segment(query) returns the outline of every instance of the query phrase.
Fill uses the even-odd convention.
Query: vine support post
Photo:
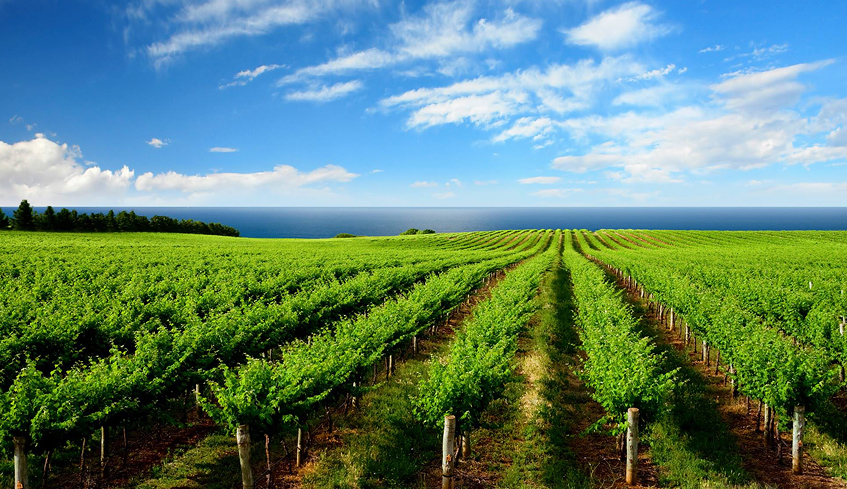
[[[675,319],[674,312],[673,308],[670,309],[669,320],[669,327],[668,329],[672,331],[675,329]]]
[[[805,427],[805,406],[795,406],[794,413],[792,440],[792,472],[795,474],[803,474],[802,465],[803,438]]]
[[[243,489],[254,489],[254,481],[250,456],[250,452],[251,444],[249,430],[249,425],[243,424],[238,426],[236,433],[236,438],[238,449],[242,480],[242,485]]]
[[[763,435],[763,439],[765,446],[769,446],[771,442],[771,423],[772,411],[770,406],[764,403],[764,420]]]
[[[108,448],[108,439],[109,431],[108,426],[104,424],[101,427],[100,459],[101,472],[101,476],[105,478],[107,474],[107,465],[109,453]]]
[[[22,436],[13,436],[14,452],[14,467],[15,489],[29,489],[28,471],[26,449],[26,437]]]
[[[627,415],[627,450],[626,473],[626,482],[629,486],[637,484],[637,471],[638,455],[639,435],[638,431],[639,415],[639,409],[635,408],[629,408]]]
[[[703,339],[702,344],[702,362],[707,366],[709,366],[709,353],[707,340]]]
[[[690,325],[686,323],[685,326],[685,346],[687,347],[689,343],[691,336],[691,334]]]
[[[195,406],[196,409],[198,414],[200,413],[201,407],[200,401],[201,397],[201,387],[200,383],[196,383],[194,388]]]
[[[461,457],[466,460],[470,458],[471,454],[470,435],[468,431],[463,429],[461,437]]]
[[[454,459],[455,455],[454,451],[456,426],[456,419],[454,415],[446,415],[444,421],[444,430],[442,444],[442,489],[454,489],[454,483],[453,475],[454,469]]]
[[[301,465],[303,449],[302,448],[302,427],[298,427],[297,435],[296,454],[296,459],[295,466],[299,468]]]
[[[412,339],[413,354],[416,355],[418,350],[417,345],[417,335],[414,335]]]
[[[264,434],[265,440],[265,446],[266,468],[267,472],[266,481],[266,486],[268,489],[272,489],[273,481],[272,472],[272,468],[270,460],[270,438],[268,433]]]

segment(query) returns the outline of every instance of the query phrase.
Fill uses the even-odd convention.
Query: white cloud
[[[168,140],[164,140],[164,141],[158,138],[151,138],[151,140],[145,143],[157,149],[161,148],[164,146],[168,145],[169,141]]]
[[[314,88],[306,90],[289,92],[284,97],[290,101],[302,101],[322,103],[332,101],[346,96],[365,87],[360,80],[353,80],[353,81],[338,83],[330,86],[322,85],[318,88]]]
[[[555,189],[545,189],[534,192],[531,195],[538,197],[545,198],[564,198],[569,197],[575,193],[582,192],[582,189],[576,188],[559,188]]]
[[[20,116],[16,114],[17,115],[13,115],[9,120],[9,123],[13,125],[21,123],[24,119]]]
[[[225,147],[213,147],[209,149],[209,152],[216,153],[231,153],[236,152],[239,150],[237,148]]]
[[[273,71],[282,68],[287,68],[287,65],[283,64],[273,64],[269,65],[262,65],[252,70],[243,70],[235,75],[235,80],[227,84],[222,85],[218,88],[223,89],[235,86],[243,86],[255,79],[257,77],[267,72]]]
[[[186,175],[172,171],[164,173],[155,174],[148,172],[138,176],[135,182],[135,188],[142,192],[161,191],[177,191],[185,194],[247,191],[254,192],[262,188],[268,188],[276,191],[290,189],[321,183],[348,182],[359,176],[336,165],[327,165],[309,172],[304,172],[288,165],[276,165],[272,171],[249,173],[240,173],[226,172],[203,175]]]
[[[370,172],[372,174],[376,174],[381,173],[385,170],[379,169],[375,169]]]
[[[534,118],[532,117],[524,117],[516,120],[512,127],[502,132],[493,138],[495,142],[501,142],[510,139],[532,138],[533,141],[543,141],[554,132],[558,124],[547,117]]]
[[[473,182],[475,185],[480,186],[494,185],[498,183],[498,181],[496,180],[487,180],[483,181],[477,180]]]
[[[429,188],[438,187],[438,182],[421,181],[416,181],[410,185],[410,187],[415,188]]]
[[[826,139],[829,144],[833,146],[847,146],[847,131],[842,127],[838,127],[827,135]]]
[[[604,51],[613,51],[629,47],[669,34],[674,29],[667,25],[655,23],[659,16],[658,12],[648,5],[636,2],[630,2],[604,12],[578,27],[564,31],[568,41],[573,44],[587,46],[594,46]]]
[[[5,205],[17,205],[21,199],[26,199],[35,205],[62,205],[108,203],[117,195],[122,195],[129,186],[135,173],[125,166],[116,171],[102,169],[98,166],[87,167],[79,162],[83,157],[78,147],[55,143],[39,133],[31,140],[10,144],[0,141],[0,193],[3,197]]]
[[[33,123],[31,124],[26,124],[25,126],[28,131],[32,131],[37,127],[37,123]]]
[[[712,46],[699,50],[698,53],[703,53],[716,52],[721,51],[725,49],[725,46],[718,44],[714,45],[716,46]]]
[[[549,176],[541,176],[539,177],[532,177],[520,179],[519,178],[518,183],[523,184],[545,184],[543,185],[553,184],[557,183],[561,181],[561,177]]]
[[[458,187],[462,187],[464,186],[462,182],[458,179],[454,178],[449,180],[446,184],[446,186],[450,186],[452,185]]]
[[[648,107],[656,107],[663,106],[671,102],[675,102],[681,99],[687,95],[683,88],[677,85],[669,84],[664,84],[646,88],[622,93],[612,100],[612,104],[616,106],[622,105],[626,105]]]
[[[664,77],[676,69],[676,64],[668,64],[665,68],[652,70],[627,79],[627,81],[641,81]]]
[[[590,106],[598,90],[622,77],[642,73],[644,68],[627,56],[605,58],[599,63],[589,59],[580,61],[573,65],[551,65],[542,70],[535,67],[498,76],[485,76],[459,82],[444,87],[416,89],[380,100],[382,109],[400,108],[412,111],[406,125],[413,128],[425,128],[440,124],[469,122],[486,128],[501,126],[517,115],[537,114],[538,112],[565,113]],[[497,140],[501,141],[509,138],[547,136],[552,132],[552,120],[534,116],[523,119],[512,128],[503,132]]]
[[[311,78],[333,75],[343,75],[362,71],[379,69],[416,60],[439,59],[446,60],[439,69],[444,75],[453,76],[467,67],[468,60],[456,55],[466,53],[480,53],[492,49],[508,48],[537,38],[542,24],[540,20],[528,18],[508,9],[496,19],[476,18],[474,2],[467,0],[457,0],[450,2],[431,3],[424,6],[421,13],[407,17],[389,26],[390,36],[389,49],[372,48],[351,53],[346,53],[322,64],[304,67],[278,81],[280,86],[307,80]]]
[[[150,44],[144,50],[155,66],[160,67],[187,52],[215,46],[239,37],[264,35],[284,26],[300,25],[314,22],[343,10],[347,10],[364,5],[375,5],[371,0],[286,0],[279,2],[270,2],[266,0],[200,0],[191,2],[178,2],[182,7],[175,15],[171,15],[169,29],[172,33],[167,39]],[[150,22],[146,18],[148,11],[158,7],[171,8],[175,2],[146,2],[135,8],[126,9],[129,21]]]
[[[805,90],[805,86],[795,80],[800,74],[817,70],[833,63],[833,59],[818,62],[798,64],[786,67],[759,72],[742,74],[732,74],[726,81],[709,86],[729,109],[749,111],[768,111],[792,105],[796,102]]]

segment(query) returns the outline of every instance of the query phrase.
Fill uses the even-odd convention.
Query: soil
[[[178,449],[194,446],[218,428],[209,418],[192,413],[188,419],[190,426],[182,427],[161,423],[155,423],[146,428],[127,431],[127,464],[123,463],[124,449],[122,432],[118,429],[112,429],[110,433],[110,454],[107,465],[107,476],[104,482],[100,477],[99,443],[86,450],[85,459],[86,470],[82,475],[78,467],[68,467],[55,474],[51,474],[45,487],[52,488],[84,487],[97,488],[116,488],[127,484],[131,479],[148,471],[153,467],[160,464]]]

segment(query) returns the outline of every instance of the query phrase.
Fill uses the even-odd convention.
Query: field
[[[255,487],[575,487],[847,487],[847,398],[844,369],[847,364],[847,232],[727,232],[628,230],[526,230],[318,240],[268,240],[191,235],[1,232],[0,246],[0,487],[250,488]]]

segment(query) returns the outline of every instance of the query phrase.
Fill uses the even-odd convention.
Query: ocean
[[[510,229],[541,229],[570,228],[594,230],[604,228],[704,230],[847,230],[847,207],[812,208],[738,207],[557,207],[530,208],[430,207],[369,208],[286,207],[248,208],[218,207],[114,207],[115,212],[132,210],[144,216],[164,215],[174,218],[216,222],[237,228],[244,237],[269,238],[328,238],[340,233],[377,236],[396,235],[409,228],[432,229],[438,232],[453,232]],[[80,212],[109,212],[107,207],[74,207]],[[5,213],[10,217],[15,208],[3,207]],[[36,207],[41,213],[45,208]]]

